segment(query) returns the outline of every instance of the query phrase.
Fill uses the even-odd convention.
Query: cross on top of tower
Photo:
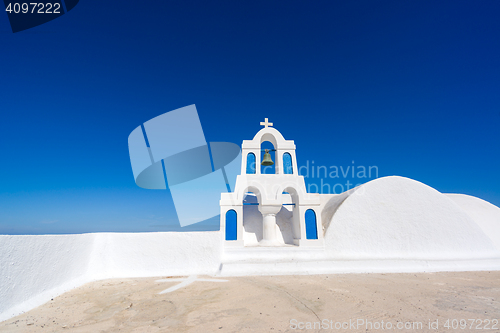
[[[264,127],[266,128],[270,126],[273,126],[273,123],[268,122],[268,118],[265,118],[265,122],[260,122],[261,127],[262,126],[266,126]]]

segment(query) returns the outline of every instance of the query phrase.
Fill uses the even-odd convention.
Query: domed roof
[[[495,247],[492,241],[469,215],[458,205],[445,195],[430,187],[417,181],[402,177],[392,176],[377,179],[360,186],[338,197],[333,197],[324,209],[326,222],[325,246],[333,256],[345,258],[379,258],[452,259],[485,258],[499,255],[500,250]]]

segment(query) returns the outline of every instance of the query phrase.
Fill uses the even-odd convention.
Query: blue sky
[[[259,122],[268,117],[287,139],[295,139],[299,166],[308,162],[326,166],[378,166],[378,176],[400,175],[418,180],[440,191],[475,195],[500,207],[500,19],[500,1],[228,1],[212,3],[197,1],[146,1],[94,2],[82,0],[71,12],[43,25],[13,35],[6,14],[0,14],[0,92],[1,132],[0,234],[74,233],[104,231],[157,231],[180,230],[169,192],[141,189],[135,185],[128,154],[127,137],[134,128],[159,114],[195,103],[207,141],[224,141],[237,143],[250,138],[260,129]],[[188,230],[217,228],[217,220],[190,226]],[[322,180],[331,184],[346,183],[346,178]],[[320,179],[308,177],[307,184],[319,183]],[[359,183],[371,179],[353,179]]]

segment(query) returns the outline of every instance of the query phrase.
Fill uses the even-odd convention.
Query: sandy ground
[[[454,273],[381,274],[356,274],[301,276],[241,277],[219,278],[201,276],[197,279],[210,279],[227,280],[227,282],[197,281],[165,294],[158,293],[184,282],[168,277],[105,280],[90,283],[66,293],[39,307],[24,314],[0,323],[0,332],[294,332],[298,331],[315,332],[377,332],[381,331],[412,332],[492,332],[500,330],[500,324],[495,324],[500,318],[500,272],[460,272]],[[168,280],[163,282],[156,282],[160,279]]]

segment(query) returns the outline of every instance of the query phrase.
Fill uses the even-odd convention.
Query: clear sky
[[[500,207],[500,1],[216,1],[81,1],[72,11],[46,24],[13,35],[6,13],[0,15],[0,175],[0,234],[76,233],[102,231],[151,231],[180,230],[169,191],[141,189],[135,185],[128,154],[127,137],[134,128],[159,114],[195,103],[207,141],[238,142],[252,138],[261,127],[258,123],[267,117],[286,138],[296,140],[298,164],[332,167],[377,166],[379,176],[399,175],[418,180],[442,192],[475,195]],[[375,178],[345,177],[322,179],[329,185],[365,182]],[[188,230],[217,228],[218,220],[190,226]],[[309,175],[305,183],[321,185],[321,179]]]

